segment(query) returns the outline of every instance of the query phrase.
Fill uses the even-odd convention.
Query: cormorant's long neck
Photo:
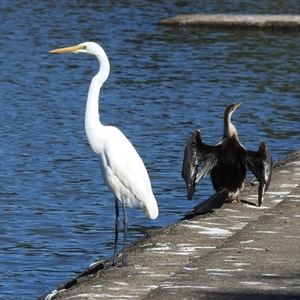
[[[94,76],[92,80],[89,88],[86,106],[85,119],[85,128],[88,139],[91,146],[94,150],[93,144],[93,140],[94,141],[93,137],[101,126],[100,120],[99,109],[99,100],[100,90],[103,84],[109,76],[110,66],[109,61],[103,49],[99,45],[99,50],[97,54],[95,54],[100,64],[100,68],[98,73]]]
[[[238,140],[237,131],[235,127],[231,122],[231,118],[232,112],[229,112],[225,111],[224,118],[223,138],[228,138],[234,136],[235,136]]]

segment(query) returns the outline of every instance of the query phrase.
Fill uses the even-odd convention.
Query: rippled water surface
[[[205,179],[197,191],[194,201],[187,201],[185,188],[180,173],[184,146],[190,134],[197,128],[202,128],[204,141],[212,144],[219,141],[222,133],[222,118],[224,109],[227,104],[243,101],[243,105],[233,114],[233,121],[239,132],[240,139],[246,147],[255,150],[262,139],[267,142],[275,160],[299,147],[300,75],[300,39],[298,33],[288,33],[210,30],[193,28],[171,28],[157,26],[158,19],[193,12],[222,13],[300,13],[299,1],[158,1],[50,1],[1,0],[0,5],[0,80],[1,88],[0,141],[0,199],[1,203],[0,218],[0,299],[34,299],[73,277],[92,262],[112,255],[114,227],[114,201],[100,175],[98,159],[88,146],[84,130],[84,114],[86,97],[91,77],[98,71],[98,63],[94,57],[73,54],[49,55],[48,51],[54,48],[74,45],[86,41],[95,41],[101,44],[107,53],[111,64],[111,74],[101,91],[100,111],[102,123],[118,126],[134,144],[147,166],[160,210],[159,218],[154,221],[148,220],[139,209],[129,209],[129,237],[131,241],[151,230],[177,221],[198,202],[206,198],[212,191],[209,179]]]

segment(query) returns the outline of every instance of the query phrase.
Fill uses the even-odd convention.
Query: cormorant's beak
[[[241,103],[238,103],[234,105],[234,109],[235,109],[241,106],[243,102],[239,102]]]
[[[62,48],[56,49],[49,51],[49,53],[67,53],[74,52],[78,50],[83,48],[82,46],[78,45],[76,46],[74,46]]]

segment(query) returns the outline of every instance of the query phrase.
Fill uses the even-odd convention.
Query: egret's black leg
[[[115,236],[114,251],[113,262],[113,266],[116,266],[117,264],[117,253],[118,239],[119,227],[120,223],[119,210],[118,204],[118,200],[115,196],[115,210],[116,214],[115,227]]]
[[[123,201],[123,213],[124,217],[123,221],[124,227],[124,241],[123,252],[122,265],[125,266],[126,264],[126,247],[127,233],[127,229],[128,219],[126,209],[125,203]]]

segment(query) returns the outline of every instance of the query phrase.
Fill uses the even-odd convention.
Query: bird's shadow
[[[196,213],[192,211],[187,212],[179,221],[180,222],[186,220],[190,220],[196,217],[200,217],[205,218],[210,215],[214,213],[215,211],[215,209],[219,209],[221,208],[216,208],[204,213]],[[243,204],[253,206],[257,206],[257,204],[246,200],[241,199],[240,202]],[[224,203],[228,203],[230,202],[224,201]]]
[[[211,210],[211,211],[203,213],[195,213],[192,211],[187,212],[178,222],[185,221],[183,220],[188,220],[192,219],[196,217],[200,217],[201,219],[201,215],[203,219],[207,217],[209,215],[213,214],[214,212],[214,210]]]
[[[257,204],[246,200],[241,200],[241,203],[253,206],[257,206]]]

